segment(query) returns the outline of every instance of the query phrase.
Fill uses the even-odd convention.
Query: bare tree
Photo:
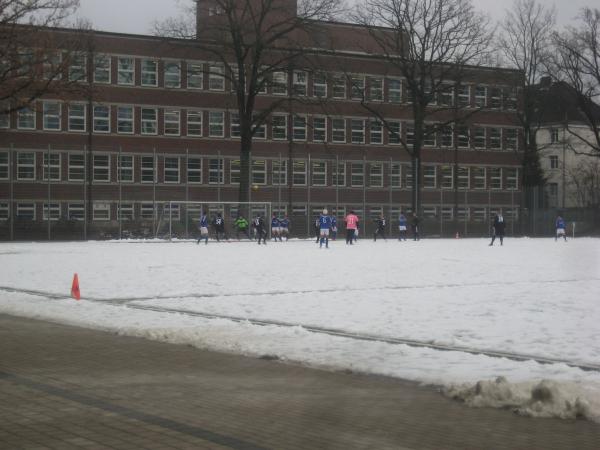
[[[572,199],[578,207],[600,207],[600,160],[594,160],[581,162],[577,165],[567,170],[567,185],[570,191],[570,195]]]
[[[567,82],[573,89],[578,116],[583,120],[585,127],[570,127],[566,124],[567,132],[581,143],[588,150],[581,150],[581,146],[572,146],[575,152],[600,158],[600,16],[600,9],[584,8],[581,13],[578,27],[570,27],[562,34],[555,34],[555,42],[558,49],[556,63],[559,78]]]
[[[67,33],[53,33],[50,27],[61,26],[79,5],[79,0],[0,0],[0,114],[6,115],[13,111],[29,106],[38,98],[46,94],[64,95],[67,87],[74,80],[66,75],[72,52],[78,45],[78,39]]]
[[[552,35],[555,31],[556,13],[554,6],[546,7],[534,0],[515,0],[511,9],[507,11],[506,15],[501,24],[501,31],[498,42],[499,49],[508,65],[519,70],[524,75],[517,86],[521,91],[522,103],[517,115],[521,126],[523,127],[524,145],[522,156],[523,182],[524,187],[544,185],[544,175],[540,163],[540,158],[538,145],[536,137],[541,124],[543,113],[540,109],[541,91],[540,78],[549,73],[548,69],[553,52]]]
[[[310,28],[316,21],[330,18],[340,6],[340,0],[229,0],[215,0],[208,2],[196,0],[188,9],[188,14],[197,11],[195,27],[187,16],[158,23],[156,29],[157,34],[175,37],[196,38],[195,47],[211,57],[220,65],[211,69],[229,81],[237,110],[240,134],[240,179],[238,201],[246,202],[249,196],[251,152],[255,135],[265,124],[273,111],[284,108],[294,98],[291,81],[294,67],[300,68],[310,34]],[[275,85],[285,94],[270,102],[257,106],[257,97],[266,91],[268,85]]]
[[[383,109],[363,101],[363,106],[382,122],[389,132],[397,137],[404,149],[411,156],[413,185],[412,192],[412,207],[415,212],[420,211],[421,197],[420,192],[421,150],[426,138],[445,129],[452,123],[466,120],[467,111],[458,109],[454,104],[457,86],[473,66],[479,64],[487,56],[493,31],[489,18],[475,11],[471,0],[367,0],[357,8],[356,20],[368,28],[371,36],[377,44],[378,51],[392,71],[397,72],[405,81],[407,94],[410,98],[412,110],[413,132],[412,143],[397,135],[397,129],[387,121]],[[434,126],[426,126],[426,122],[438,123]]]

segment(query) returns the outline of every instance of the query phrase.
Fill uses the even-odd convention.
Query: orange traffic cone
[[[74,274],[73,283],[72,281],[71,295],[74,299],[79,300],[81,299],[80,292],[79,283],[77,274]]]

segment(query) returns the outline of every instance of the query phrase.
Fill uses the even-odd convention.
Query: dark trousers
[[[258,241],[258,244],[260,244],[262,238],[264,244],[266,245],[266,234],[267,234],[264,228],[258,227],[256,229]]]
[[[413,240],[416,241],[420,239],[418,226],[414,226],[412,227],[413,235]]]
[[[247,228],[243,228],[245,229],[238,229],[236,233],[236,237],[239,241],[240,237],[240,233],[241,233],[247,237],[249,239],[251,239],[250,236],[249,232]]]
[[[386,240],[385,231],[385,229],[378,228],[375,232],[374,235],[374,241],[378,240],[377,239],[377,236],[381,236],[384,240]]]
[[[502,244],[503,246],[503,240],[504,234],[498,234],[497,236],[495,232],[494,235],[492,237],[491,243],[488,245],[492,246],[493,245],[496,238],[497,237],[499,238],[501,246]]]
[[[346,244],[353,244],[353,241],[355,237],[355,230],[353,229],[347,229],[346,232]]]

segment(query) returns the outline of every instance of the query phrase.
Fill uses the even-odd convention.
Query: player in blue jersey
[[[200,236],[198,240],[197,241],[197,245],[203,238],[205,241],[205,246],[208,242],[208,238],[209,234],[208,227],[208,219],[206,213],[206,211],[202,211],[198,226],[200,231]]]
[[[286,241],[289,240],[289,235],[290,221],[287,215],[284,218],[280,220],[280,239],[284,236],[286,237]]]
[[[399,241],[403,240],[406,241],[407,229],[408,222],[406,216],[401,212],[399,216],[399,226],[398,224],[399,230]]]
[[[565,242],[567,241],[566,234],[566,223],[563,218],[559,215],[556,219],[555,224],[556,232],[555,237],[555,241],[557,241],[558,237],[561,236],[563,237]]]
[[[271,227],[272,239],[276,241],[278,240],[282,241],[280,233],[280,221],[276,214],[272,215],[271,223]]]
[[[331,217],[331,237],[335,242],[337,235],[337,220],[334,214]]]
[[[319,216],[320,240],[320,248],[322,248],[324,242],[328,249],[329,234],[331,227],[331,218],[328,214],[327,209],[324,209],[322,214]]]

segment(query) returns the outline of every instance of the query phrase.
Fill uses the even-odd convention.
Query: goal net
[[[271,202],[241,202],[195,201],[172,201],[159,203],[155,237],[166,239],[188,239],[197,238],[199,234],[199,222],[203,211],[207,214],[210,236],[214,233],[211,225],[214,219],[220,214],[225,222],[225,230],[227,238],[247,238],[246,234],[240,234],[234,222],[238,217],[242,216],[251,224],[253,218],[260,214],[264,218],[265,228],[270,239],[270,220],[272,212]],[[247,230],[252,231],[250,225]]]

